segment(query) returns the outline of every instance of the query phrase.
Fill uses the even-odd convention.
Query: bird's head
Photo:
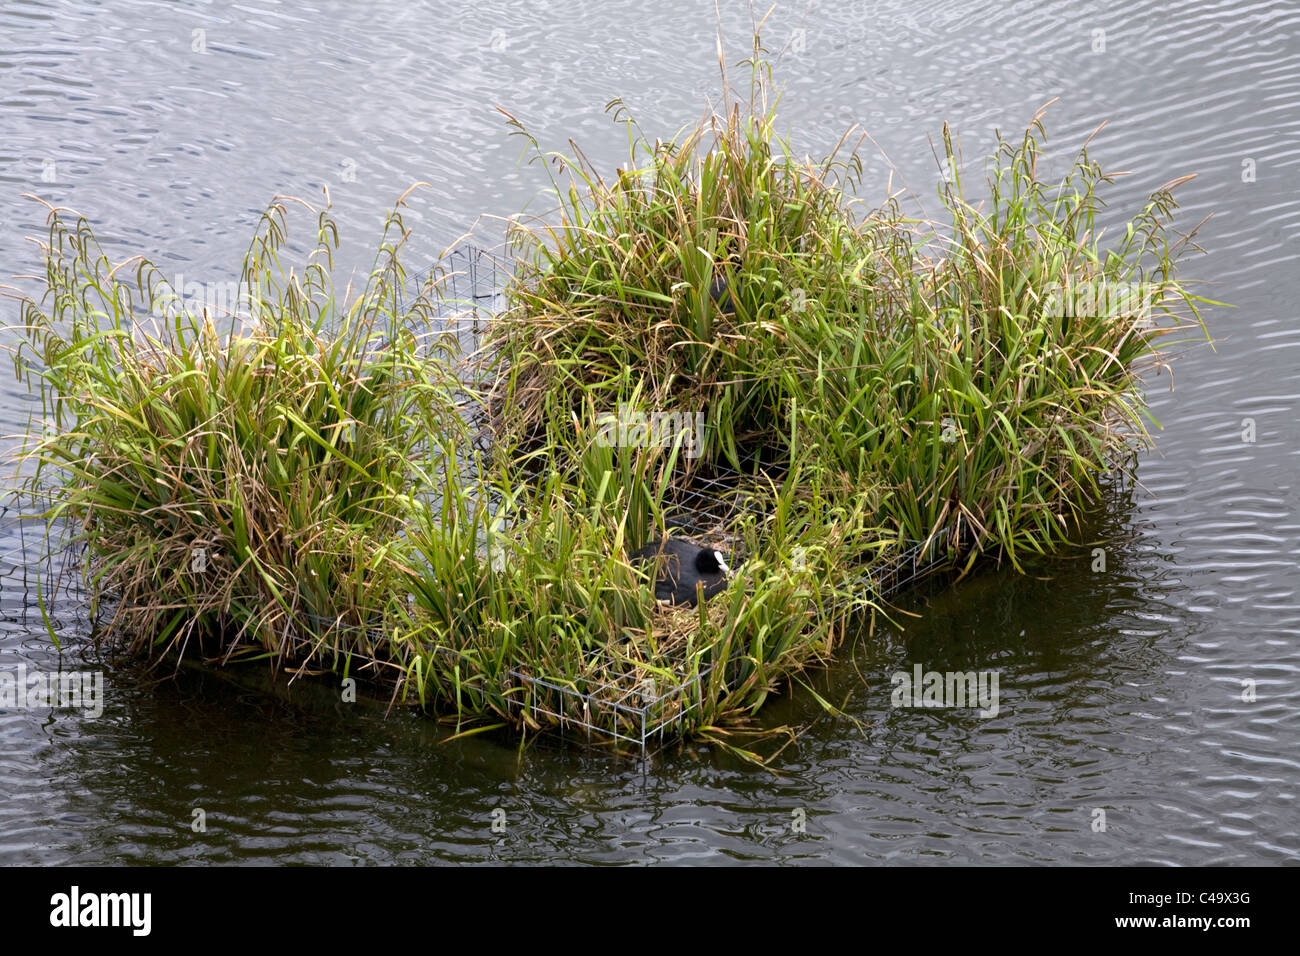
[[[703,573],[720,573],[726,576],[730,573],[725,557],[721,552],[715,549],[702,549],[696,561],[697,570]]]

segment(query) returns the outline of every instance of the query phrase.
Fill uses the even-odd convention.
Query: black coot
[[[725,588],[729,571],[723,555],[715,549],[703,547],[683,538],[657,539],[628,556],[635,564],[659,560],[655,589],[656,600],[676,605],[695,605],[697,601],[697,585],[702,585],[704,598],[710,598]]]
[[[712,280],[710,287],[711,299],[721,314],[730,316],[735,314],[735,304],[732,297],[729,285],[725,276],[719,275]]]

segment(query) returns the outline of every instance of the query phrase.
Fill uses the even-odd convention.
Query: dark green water
[[[1300,860],[1300,10],[1293,2],[782,4],[768,23],[778,76],[787,86],[781,120],[816,155],[850,122],[862,122],[884,154],[869,149],[863,197],[885,195],[892,162],[917,208],[937,207],[929,140],[947,119],[962,134],[968,177],[978,174],[994,128],[1022,129],[1037,106],[1059,96],[1048,115],[1049,144],[1063,162],[1106,119],[1090,150],[1108,168],[1132,171],[1109,194],[1117,220],[1159,184],[1190,172],[1199,177],[1180,189],[1186,227],[1215,212],[1198,237],[1206,252],[1188,270],[1208,280],[1204,293],[1237,306],[1206,313],[1218,350],[1189,344],[1168,376],[1151,380],[1151,407],[1163,425],[1138,487],[1115,492],[1096,515],[1092,535],[1106,541],[1106,569],[1086,549],[1029,570],[986,569],[956,584],[938,582],[905,600],[899,626],[860,636],[834,666],[809,678],[848,718],[829,718],[806,689],[771,701],[761,724],[796,728],[770,773],[701,744],[673,747],[647,761],[619,759],[573,742],[484,735],[448,743],[449,730],[412,715],[339,703],[329,687],[270,688],[189,671],[150,678],[131,665],[82,659],[86,619],[71,600],[55,609],[67,653],[60,659],[41,625],[12,513],[0,518],[0,668],[104,670],[106,709],[99,717],[49,707],[0,709],[0,862],[440,862],[1294,863]],[[41,210],[22,193],[73,206],[94,220],[117,257],[144,253],[170,273],[227,282],[264,204],[277,192],[313,198],[328,183],[346,242],[360,261],[387,207],[413,180],[433,185],[414,201],[412,250],[429,261],[483,217],[539,205],[540,171],[519,166],[496,104],[514,113],[551,146],[573,135],[599,163],[621,160],[620,134],[601,114],[621,94],[648,130],[672,134],[702,109],[703,94],[717,87],[712,12],[708,5],[672,3],[652,15],[636,3],[378,4],[299,12],[276,5],[126,5],[111,12],[91,3],[15,3],[0,9],[0,271],[29,273],[39,264],[24,236],[40,234]],[[935,671],[997,671],[1001,694],[998,714],[892,707],[890,675],[917,665]],[[0,385],[0,423],[5,434],[21,428],[30,400],[12,383]],[[744,51],[745,8],[723,4],[736,58]],[[490,218],[475,231],[488,240],[501,234]],[[206,833],[191,830],[194,809],[206,812]],[[1254,421],[1255,442],[1242,441],[1243,419]]]

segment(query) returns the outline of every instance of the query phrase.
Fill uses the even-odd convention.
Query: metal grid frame
[[[642,685],[624,686],[588,680],[596,688],[583,691],[548,676],[530,674],[518,669],[510,669],[507,674],[529,690],[528,699],[514,702],[515,713],[542,714],[556,720],[555,730],[562,734],[569,728],[581,731],[589,744],[596,739],[630,744],[638,748],[643,756],[651,755],[666,744],[665,736],[699,705],[699,700],[688,698],[692,691],[698,693],[703,681],[717,666],[709,664],[693,677],[672,686],[637,704],[633,699]],[[945,555],[946,533],[927,541],[909,542],[909,546],[890,556],[881,567],[863,575],[860,581],[863,592],[878,600],[886,600],[949,564]],[[601,707],[610,709],[640,731],[633,734],[596,722]],[[570,705],[556,709],[537,705],[537,698],[548,691]],[[846,609],[848,599],[830,605],[826,610],[832,613]],[[619,694],[613,702],[600,700],[603,693]],[[603,651],[597,658],[623,663]]]
[[[584,681],[588,689],[582,691],[552,678],[532,675],[517,669],[509,669],[506,673],[529,691],[527,699],[509,698],[511,711],[517,714],[545,715],[556,721],[555,729],[562,734],[568,726],[585,732],[585,740],[589,745],[596,739],[636,745],[644,755],[659,749],[669,741],[665,739],[691,712],[700,708],[703,683],[715,668],[711,663],[691,677],[662,690],[653,682],[648,694],[644,681],[627,686],[591,679]],[[573,704],[583,716],[578,718],[561,707],[555,711],[537,701],[548,691]],[[606,652],[600,652],[592,658],[593,662],[625,663]],[[616,719],[607,724],[598,723],[601,709],[611,712]],[[620,730],[621,726],[637,729],[636,733]],[[652,748],[649,743],[657,737],[657,744]]]
[[[407,287],[412,298],[428,283],[437,281],[435,318],[445,322],[442,332],[453,331],[463,354],[471,354],[479,348],[484,324],[503,307],[506,284],[513,273],[504,257],[486,248],[470,243],[463,243],[446,252],[434,266],[407,279]],[[399,306],[406,301],[408,292],[398,289]]]
[[[0,587],[13,582],[15,590],[29,597],[34,589],[41,587],[41,580],[53,582],[48,595],[60,593],[74,602],[76,607],[89,609],[91,593],[78,576],[78,560],[83,552],[72,544],[72,530],[68,521],[62,521],[63,535],[58,548],[47,547],[46,526],[42,523],[29,534],[27,524],[34,523],[30,515],[51,506],[55,500],[55,492],[43,491],[35,495],[25,490],[15,490],[0,504],[0,538],[14,545],[0,554]],[[26,607],[38,606],[27,602]]]
[[[672,730],[700,705],[700,687],[716,665],[709,664],[692,677],[645,696],[640,682],[627,686],[593,678],[583,680],[583,689],[557,678],[512,667],[504,673],[528,693],[506,696],[512,712],[519,717],[528,714],[550,718],[561,735],[570,729],[579,731],[587,743],[595,740],[634,745],[644,756],[663,746]],[[766,461],[761,449],[741,458],[743,470],[725,466],[698,473],[665,509],[674,526],[704,538],[715,537],[741,513],[762,519],[767,513],[740,489],[744,481],[762,474],[777,475],[780,465]],[[444,309],[438,311],[450,321],[462,321],[469,312],[472,350],[477,350],[484,325],[502,304],[505,282],[513,275],[504,257],[469,243],[452,249],[434,269],[421,275],[418,282],[442,272]],[[861,590],[876,600],[885,600],[948,564],[946,531],[926,541],[911,541],[862,575]],[[590,659],[603,670],[632,664],[602,650]],[[832,613],[846,609],[847,598],[826,609]],[[461,328],[456,329],[458,342],[465,345]],[[614,716],[608,723],[597,722],[601,716]]]
[[[702,687],[717,665],[703,665],[694,675],[662,688],[656,685],[647,693],[644,679],[627,685],[593,677],[582,679],[583,690],[567,681],[513,667],[504,673],[524,694],[505,693],[510,711],[520,717],[526,713],[550,718],[562,736],[568,730],[581,731],[589,743],[598,740],[635,746],[646,756],[666,744],[679,724],[702,705]],[[450,250],[436,266],[410,280],[416,287],[440,275],[442,283],[436,317],[448,322],[467,323],[454,331],[463,348],[467,329],[472,351],[478,348],[484,324],[500,308],[510,271],[503,257],[470,243]],[[738,514],[766,516],[753,497],[740,491],[744,480],[780,470],[760,453],[752,453],[741,461],[746,470],[724,467],[697,474],[671,503],[670,519],[675,526],[706,538],[732,522]],[[946,565],[946,533],[925,541],[913,541],[861,577],[862,591],[882,601]],[[370,640],[383,640],[380,629],[332,623],[308,614],[303,623],[305,633],[292,635],[304,645],[316,644],[323,635],[363,629]],[[0,557],[0,576],[27,572],[31,566],[25,534],[18,547]],[[636,662],[603,650],[589,657],[598,674],[636,667]],[[86,592],[76,580],[64,579],[59,585],[83,596]],[[846,600],[826,609],[831,612],[845,608]],[[457,656],[456,650],[443,647],[438,651]],[[0,517],[6,516],[11,506],[6,504]],[[602,716],[614,717],[606,723],[598,722]]]

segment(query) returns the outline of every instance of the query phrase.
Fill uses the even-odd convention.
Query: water
[[[863,122],[883,152],[869,150],[863,195],[876,202],[891,181],[914,188],[907,202],[934,209],[932,142],[946,119],[960,135],[972,177],[998,129],[1013,133],[1048,99],[1049,147],[1063,161],[1105,120],[1089,149],[1110,169],[1131,171],[1108,194],[1117,218],[1165,180],[1197,173],[1179,192],[1185,228],[1215,212],[1197,238],[1208,252],[1188,265],[1208,296],[1237,306],[1206,311],[1217,349],[1189,344],[1168,376],[1151,380],[1152,411],[1164,425],[1133,489],[1118,491],[1095,518],[1094,536],[1109,539],[1104,573],[1085,549],[1019,573],[994,569],[914,595],[898,627],[882,626],[809,684],[849,715],[831,719],[804,688],[768,703],[760,722],[799,730],[766,772],[704,742],[674,749],[643,764],[548,742],[520,750],[511,736],[460,738],[422,717],[343,705],[322,688],[276,691],[210,674],[149,675],[127,664],[81,660],[83,627],[70,604],[53,609],[65,632],[64,667],[104,668],[108,701],[100,719],[46,709],[0,711],[0,863],[572,861],[576,862],[1295,863],[1300,857],[1298,446],[1300,238],[1300,9],[1294,2],[896,3],[781,4],[766,29],[786,91],[780,116],[801,150],[823,152],[847,121]],[[429,260],[467,231],[498,237],[500,216],[540,208],[541,169],[522,165],[496,105],[518,117],[551,149],[574,136],[605,169],[622,159],[620,131],[601,110],[621,95],[649,132],[670,134],[697,117],[718,76],[711,5],[567,1],[464,4],[375,3],[317,11],[276,4],[137,4],[123,10],[63,1],[8,3],[0,14],[0,266],[6,275],[34,272],[43,211],[22,192],[76,208],[93,220],[114,256],[149,255],[166,273],[230,281],[262,207],[276,193],[318,200],[327,184],[345,240],[343,261],[362,268],[387,206],[417,179],[431,184],[411,197],[412,261]],[[891,673],[925,669],[999,671],[1000,713],[891,708]],[[21,568],[6,564],[0,592],[0,669],[59,667]],[[0,396],[4,433],[22,429],[31,400],[9,380]],[[723,3],[733,60],[745,53],[746,7]],[[18,543],[11,516],[0,523],[4,552]],[[1255,421],[1256,442],[1241,441],[1245,418]],[[193,832],[194,810],[206,812],[206,833]]]

